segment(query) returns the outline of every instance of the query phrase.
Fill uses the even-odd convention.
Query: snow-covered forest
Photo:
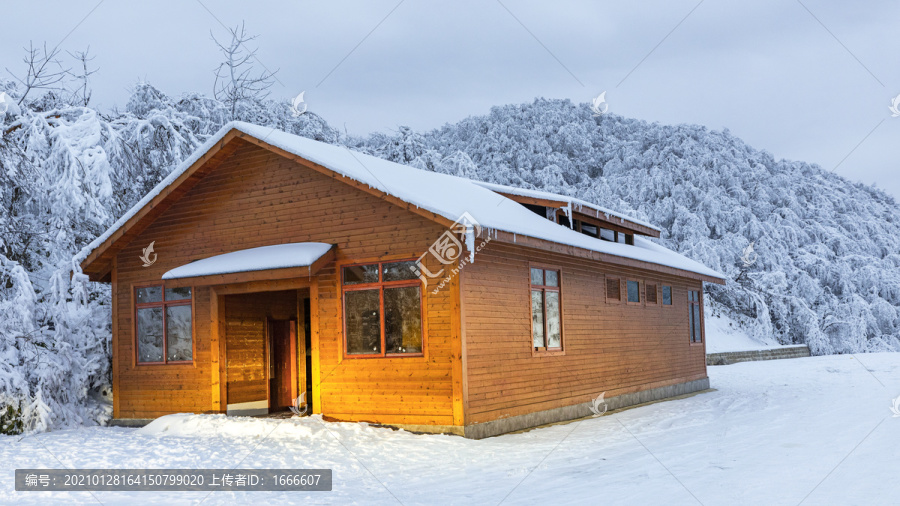
[[[728,275],[727,286],[707,286],[709,310],[725,312],[757,336],[773,336],[782,343],[808,343],[814,354],[900,350],[900,208],[892,197],[875,188],[850,182],[813,164],[781,160],[749,146],[729,133],[691,125],[666,126],[612,115],[594,116],[587,104],[540,99],[528,104],[494,107],[488,115],[472,117],[425,133],[400,126],[396,132],[349,138],[311,111],[296,116],[286,98],[277,100],[260,93],[188,93],[171,97],[147,83],[138,83],[124,109],[98,111],[90,106],[88,67],[84,58],[73,63],[84,72],[67,72],[54,82],[29,79],[35,68],[27,64],[19,78],[0,78],[0,221],[0,434],[103,421],[108,418],[110,314],[109,287],[91,283],[78,271],[78,252],[163,178],[209,136],[232,118],[268,126],[325,142],[338,143],[388,159],[422,168],[481,180],[572,195],[652,222],[665,230],[659,242]]]
[[[712,311],[724,311],[747,327],[752,336],[773,336],[782,344],[807,343],[813,354],[900,351],[900,208],[893,197],[873,187],[849,181],[814,164],[776,159],[769,153],[752,148],[726,131],[713,131],[698,125],[667,126],[611,115],[594,116],[587,104],[539,99],[530,104],[495,106],[487,116],[474,117],[422,134],[403,127],[393,136],[379,134],[344,141],[351,146],[401,163],[485,181],[545,190],[577,197],[650,221],[663,229],[661,243],[727,275],[727,286],[707,285]]]

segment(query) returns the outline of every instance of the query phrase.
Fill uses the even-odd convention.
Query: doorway
[[[312,364],[311,341],[311,327],[310,298],[307,296],[302,298],[301,303],[303,318],[303,353],[302,362],[305,367],[305,373],[303,374],[305,386],[307,408],[306,413],[309,414],[313,413],[313,401],[312,394],[313,390],[312,386]]]
[[[294,400],[297,396],[297,327],[296,320],[276,320],[270,319],[268,323],[269,333],[269,413],[286,411],[294,404]]]
[[[293,290],[286,290],[227,294],[221,297],[222,316],[224,331],[224,354],[225,412],[230,415],[243,416],[263,416],[276,413],[280,416],[290,416],[289,408],[299,403],[301,411],[312,413],[311,339],[310,291],[306,286]]]

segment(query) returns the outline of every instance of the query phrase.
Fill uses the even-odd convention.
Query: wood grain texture
[[[459,329],[451,329],[453,300],[449,289],[425,298],[426,355],[414,358],[352,359],[343,358],[342,304],[335,263],[322,266],[319,272],[291,279],[261,280],[251,276],[244,283],[194,287],[195,354],[193,364],[161,366],[136,366],[133,359],[134,342],[131,285],[158,282],[164,272],[192,261],[232,251],[274,244],[311,241],[334,244],[334,262],[418,258],[446,228],[419,212],[325,173],[322,169],[238,140],[234,150],[211,169],[197,169],[204,177],[191,181],[191,187],[137,232],[130,232],[127,245],[116,244],[117,279],[115,323],[119,386],[115,390],[120,418],[147,418],[175,412],[219,412],[225,405],[260,394],[265,379],[246,364],[262,360],[259,352],[248,348],[252,336],[261,336],[261,324],[250,319],[238,320],[226,316],[233,305],[232,294],[251,293],[249,297],[281,290],[310,288],[312,339],[313,410],[338,419],[417,424],[426,423],[453,424],[452,362]],[[154,240],[158,261],[145,269],[138,258],[148,243]],[[217,344],[210,294],[219,298]],[[214,393],[214,366],[219,370],[220,400],[217,406]],[[245,362],[243,368],[232,367],[232,359]],[[211,356],[218,347],[219,364]],[[297,306],[291,298],[293,313]]]
[[[467,401],[466,424],[477,423],[590,401],[602,392],[612,396],[706,377],[704,346],[691,346],[688,327],[687,290],[701,290],[701,282],[639,269],[630,269],[514,245],[491,242],[463,272],[462,301],[467,359]],[[564,353],[553,355],[534,354],[530,332],[531,324],[529,262],[558,267],[561,271]],[[625,280],[673,286],[673,305],[607,302],[607,280],[621,280],[623,295]]]

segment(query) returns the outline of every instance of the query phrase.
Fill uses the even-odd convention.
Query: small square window
[[[162,286],[151,286],[149,287],[136,288],[136,303],[143,303],[162,302]]]
[[[543,269],[535,268],[531,268],[531,285],[544,285],[544,273]]]
[[[637,303],[641,302],[640,291],[640,283],[637,281],[633,281],[629,280],[627,283],[627,292],[628,302],[633,303]]]
[[[343,284],[346,285],[362,284],[377,283],[379,280],[379,264],[372,264],[370,265],[365,265],[347,266],[342,269],[343,273]]]
[[[662,287],[662,305],[672,305],[672,287],[664,285]]]
[[[191,287],[177,287],[175,288],[165,288],[165,300],[168,301],[185,300],[191,298]]]
[[[387,282],[396,281],[413,280],[418,279],[416,272],[416,261],[404,261],[402,262],[389,263],[383,264],[383,281]]]
[[[558,271],[552,270],[545,270],[545,285],[548,286],[555,287],[559,285],[558,278]]]

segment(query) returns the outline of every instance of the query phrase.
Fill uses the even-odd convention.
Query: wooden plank
[[[642,270],[663,273],[674,276],[719,284],[725,284],[724,279],[666,266],[598,252],[578,247],[560,244],[519,234],[514,234],[502,231],[493,231],[492,242],[498,242],[533,248],[574,257],[595,260],[614,266],[625,266],[632,267]]]
[[[89,254],[81,264],[84,273],[102,273],[105,268],[104,263],[112,261],[112,257],[119,251],[110,247],[121,239],[135,236],[145,227],[149,224],[145,217],[154,217],[159,215],[202,178],[202,174],[207,173],[226,159],[238,148],[240,144],[232,141],[236,137],[235,132],[231,131],[226,134],[219,143],[197,159],[190,167],[169,186],[142,208],[97,248]],[[98,266],[92,266],[99,259]],[[165,202],[170,195],[174,197]],[[122,243],[127,243],[127,238]]]
[[[210,289],[210,304],[209,317],[210,339],[210,363],[211,379],[210,383],[211,397],[211,409],[215,412],[222,412],[222,387],[220,373],[220,354],[222,345],[221,338],[225,336],[219,335],[220,309],[220,304],[223,300],[215,291],[214,289]]]
[[[461,329],[460,287],[461,281],[459,274],[450,282],[450,299],[451,309],[449,317],[450,321],[450,330],[452,374],[452,401],[453,421],[454,425],[462,426],[465,422],[465,411],[463,385],[465,378],[463,365],[464,357]]]
[[[320,361],[320,345],[319,322],[320,315],[319,302],[319,282],[318,278],[314,278],[310,287],[311,354],[313,386],[313,412],[319,414],[323,413],[323,400],[321,394],[321,383],[322,379]]]
[[[120,366],[121,353],[119,349],[119,343],[122,336],[119,330],[117,319],[119,315],[119,306],[117,294],[119,288],[117,270],[117,261],[113,257],[111,273],[111,289],[113,294],[111,311],[113,320],[112,331],[112,344],[111,349],[112,355],[111,359],[112,369],[113,418],[117,418],[121,417],[120,384],[121,373]]]
[[[461,305],[465,324],[467,395],[466,423],[480,422],[588,401],[605,390],[608,396],[706,377],[705,357],[689,344],[687,328],[687,291],[701,288],[701,282],[665,273],[635,268],[597,264],[594,259],[581,259],[556,253],[493,241],[463,273]],[[529,267],[531,262],[561,269],[561,281],[564,355],[556,356],[535,354],[531,345]],[[612,303],[605,300],[606,279],[635,280],[645,284],[673,286],[673,305]]]
[[[276,243],[314,241],[336,244],[334,261],[322,266],[315,276],[298,278],[208,285],[214,289],[196,288],[198,310],[195,364],[187,368],[160,367],[152,371],[127,365],[120,378],[128,385],[121,398],[132,411],[171,410],[205,411],[212,408],[214,333],[210,293],[219,299],[218,319],[220,407],[245,397],[264,395],[265,373],[262,351],[262,315],[278,319],[286,315],[231,312],[231,297],[240,296],[261,303],[273,292],[291,290],[289,314],[298,315],[297,290],[310,289],[312,343],[312,411],[330,416],[329,395],[336,400],[380,395],[384,401],[381,406],[366,406],[366,411],[383,411],[386,417],[401,416],[393,413],[410,396],[419,396],[422,411],[444,418],[443,424],[454,423],[452,362],[459,359],[460,352],[454,350],[454,303],[448,291],[423,297],[425,356],[381,359],[343,358],[343,312],[338,263],[417,259],[445,230],[442,225],[347,183],[282,157],[247,143],[152,222],[115,256],[120,262],[118,285],[157,282],[165,271],[198,259],[230,251]],[[189,391],[198,388],[208,392],[201,406],[188,398],[159,397],[159,387]],[[124,333],[133,324],[127,290],[120,291],[118,325]],[[142,248],[154,240],[159,257],[154,265],[144,268],[138,258]],[[133,349],[133,342],[120,341],[127,353]],[[284,312],[278,304],[269,306],[269,311]],[[143,399],[151,399],[154,404],[141,407]],[[301,356],[298,352],[298,383]],[[420,414],[420,421],[433,415]]]

